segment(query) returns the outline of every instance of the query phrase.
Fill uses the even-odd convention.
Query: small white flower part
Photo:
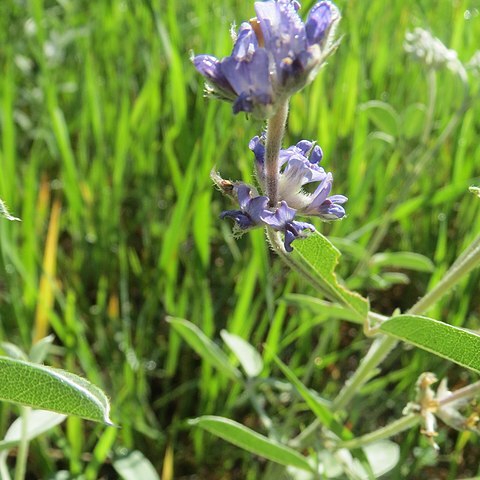
[[[439,38],[435,37],[427,30],[420,28],[415,28],[413,32],[407,32],[405,36],[404,47],[405,51],[410,54],[412,57],[430,67],[437,69],[445,67],[455,73],[459,75],[462,79],[466,79],[466,72],[464,67],[458,58],[458,53],[454,50],[446,47]]]

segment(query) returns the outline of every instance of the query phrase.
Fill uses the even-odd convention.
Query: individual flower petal
[[[249,185],[243,183],[239,183],[234,186],[234,190],[241,210],[232,210],[221,212],[220,219],[231,218],[235,221],[237,227],[241,230],[247,230],[258,226],[262,224],[262,216],[268,211],[267,208],[269,200],[268,197],[262,196],[258,196],[254,188]]]
[[[202,74],[206,78],[207,84],[207,89],[209,93],[222,99],[232,101],[236,98],[236,94],[229,82],[223,73],[220,66],[220,61],[211,55],[197,55],[193,60],[194,65],[198,72]]]
[[[276,212],[267,211],[262,215],[261,219],[263,223],[278,231],[283,230],[288,222],[292,221],[294,219],[296,211],[292,208],[289,207],[285,201],[281,201],[280,206],[274,211]]]
[[[332,23],[333,11],[333,5],[329,2],[323,1],[316,4],[311,10],[305,25],[307,40],[309,45],[318,44],[322,42],[326,37]]]
[[[238,96],[233,105],[233,112],[237,113],[241,111],[252,113],[259,109],[264,110],[272,101],[272,93],[269,79],[268,58],[265,50],[256,50],[249,60],[239,60],[233,56],[225,58],[221,63],[221,70],[224,75]]]
[[[311,233],[315,232],[315,227],[311,224],[304,222],[294,221],[290,222],[286,225],[285,232],[284,247],[287,252],[291,252],[293,249],[291,244],[295,239],[304,238],[308,237],[308,233]]]

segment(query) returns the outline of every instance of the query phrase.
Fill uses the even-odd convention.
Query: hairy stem
[[[386,336],[382,336],[375,339],[366,355],[362,360],[359,367],[352,376],[345,384],[338,395],[333,402],[333,410],[340,410],[345,408],[352,399],[358,392],[361,387],[376,373],[376,368],[387,356],[390,352],[397,344],[397,340]]]
[[[480,392],[480,381],[477,382],[457,390],[447,397],[439,401],[440,407],[447,405],[450,403],[455,402],[461,400],[469,400],[477,396]]]
[[[431,147],[420,153],[423,148],[418,147],[409,154],[404,160],[404,164],[407,165],[415,163],[415,167],[399,185],[397,190],[399,193],[396,199],[382,216],[382,221],[370,240],[367,253],[362,260],[357,266],[353,275],[357,275],[366,268],[371,257],[378,249],[386,234],[390,231],[390,226],[394,219],[393,215],[396,209],[408,196],[419,175],[436,155],[460,122],[466,112],[472,105],[469,86],[465,81],[463,84],[463,101],[454,113],[445,127]],[[424,131],[424,135],[427,128]]]
[[[21,437],[20,442],[18,448],[17,457],[14,480],[24,480],[26,472],[26,468],[28,453],[29,446],[28,437],[28,419],[30,411],[30,407],[24,407],[20,407],[22,424],[21,425]]]
[[[416,303],[408,312],[412,314],[420,314],[426,311],[442,297],[467,274],[480,263],[480,245],[478,244],[472,249],[467,247],[468,254],[461,260],[454,263],[447,272],[439,283],[429,292]],[[474,243],[477,243],[474,239]]]
[[[280,106],[275,114],[268,120],[266,136],[265,157],[265,183],[266,195],[270,198],[270,207],[275,207],[278,202],[278,189],[279,167],[279,154],[285,130],[285,127],[288,114],[288,100]]]
[[[411,413],[383,427],[372,432],[345,442],[341,442],[335,446],[338,448],[356,449],[377,441],[389,438],[418,424],[421,420],[421,416],[415,413]]]

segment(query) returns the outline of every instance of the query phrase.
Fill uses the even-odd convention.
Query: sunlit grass
[[[189,61],[190,51],[220,55],[230,53],[229,25],[254,16],[252,4],[227,0],[221,3],[163,0],[159,2],[57,2],[36,0],[24,3],[8,0],[0,4],[0,196],[22,223],[0,222],[0,339],[28,347],[33,340],[36,311],[46,315],[48,330],[57,335],[59,347],[50,362],[84,375],[111,395],[114,419],[123,427],[114,435],[73,419],[68,422],[65,437],[58,431],[53,440],[74,474],[87,470],[88,479],[98,477],[102,462],[88,465],[81,453],[98,447],[102,461],[108,454],[99,438],[118,447],[141,450],[160,472],[168,443],[178,477],[189,472],[226,472],[234,465],[245,479],[259,468],[251,458],[185,425],[185,418],[214,413],[254,421],[238,390],[204,364],[168,329],[166,314],[187,318],[213,338],[223,327],[248,339],[260,349],[263,342],[277,345],[279,356],[325,396],[333,396],[369,344],[356,326],[335,320],[313,322],[311,312],[278,301],[291,292],[315,294],[308,285],[272,257],[260,231],[235,241],[217,214],[231,205],[210,185],[209,170],[215,166],[226,178],[251,180],[248,141],[262,129],[262,123],[231,114],[231,106],[203,98],[202,82]],[[405,32],[419,26],[429,29],[467,61],[479,46],[480,16],[465,17],[471,1],[340,2],[342,43],[317,80],[292,100],[287,145],[304,138],[317,140],[324,150],[325,165],[335,174],[334,193],[346,193],[348,218],[334,226],[321,226],[346,249],[341,274],[369,294],[376,309],[388,313],[407,306],[437,280],[480,228],[478,199],[468,193],[468,186],[480,183],[479,101],[468,111],[454,131],[405,192],[401,181],[414,170],[416,158],[410,155],[418,143],[423,124],[414,125],[409,114],[412,108],[426,109],[429,88],[425,69],[405,56],[402,45]],[[386,363],[388,374],[368,385],[348,421],[361,433],[398,414],[413,395],[415,379],[424,369],[450,375],[453,383],[465,381],[465,374],[428,354],[400,349]],[[366,268],[361,275],[351,276],[390,207],[393,219],[379,250],[419,252],[436,262],[436,274],[413,274],[411,284],[377,292]],[[439,319],[474,329],[479,327],[478,272],[432,311]],[[430,147],[461,101],[461,85],[449,71],[439,71]],[[364,104],[375,99],[389,104],[399,115],[401,128],[411,128],[409,137],[377,135],[380,125]],[[402,438],[404,462],[413,476],[422,473],[423,460],[412,455],[415,445],[426,446],[415,431]],[[49,224],[60,203],[58,250],[48,245]],[[36,476],[47,477],[57,468],[53,461],[36,464]],[[445,451],[453,451],[462,439],[453,435],[445,441]],[[42,267],[48,251],[55,254],[56,270]],[[2,406],[0,426],[2,433],[12,410]],[[477,450],[466,439],[467,465]],[[53,303],[45,302],[45,288],[56,296]],[[390,401],[377,405],[387,389]],[[34,446],[45,457],[46,443]],[[312,328],[294,333],[312,320]],[[395,479],[406,474],[398,467]]]

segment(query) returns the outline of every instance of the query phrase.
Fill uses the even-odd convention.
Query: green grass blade
[[[351,439],[352,435],[350,431],[339,423],[336,419],[334,414],[330,410],[326,404],[302,383],[289,367],[282,362],[277,356],[274,356],[274,361],[289,381],[294,385],[298,392],[305,401],[310,409],[315,415],[321,423],[343,440]]]
[[[169,317],[167,320],[172,326],[190,346],[193,350],[205,360],[213,365],[217,369],[232,379],[237,380],[243,377],[238,369],[231,365],[227,355],[195,325],[187,320]]]

